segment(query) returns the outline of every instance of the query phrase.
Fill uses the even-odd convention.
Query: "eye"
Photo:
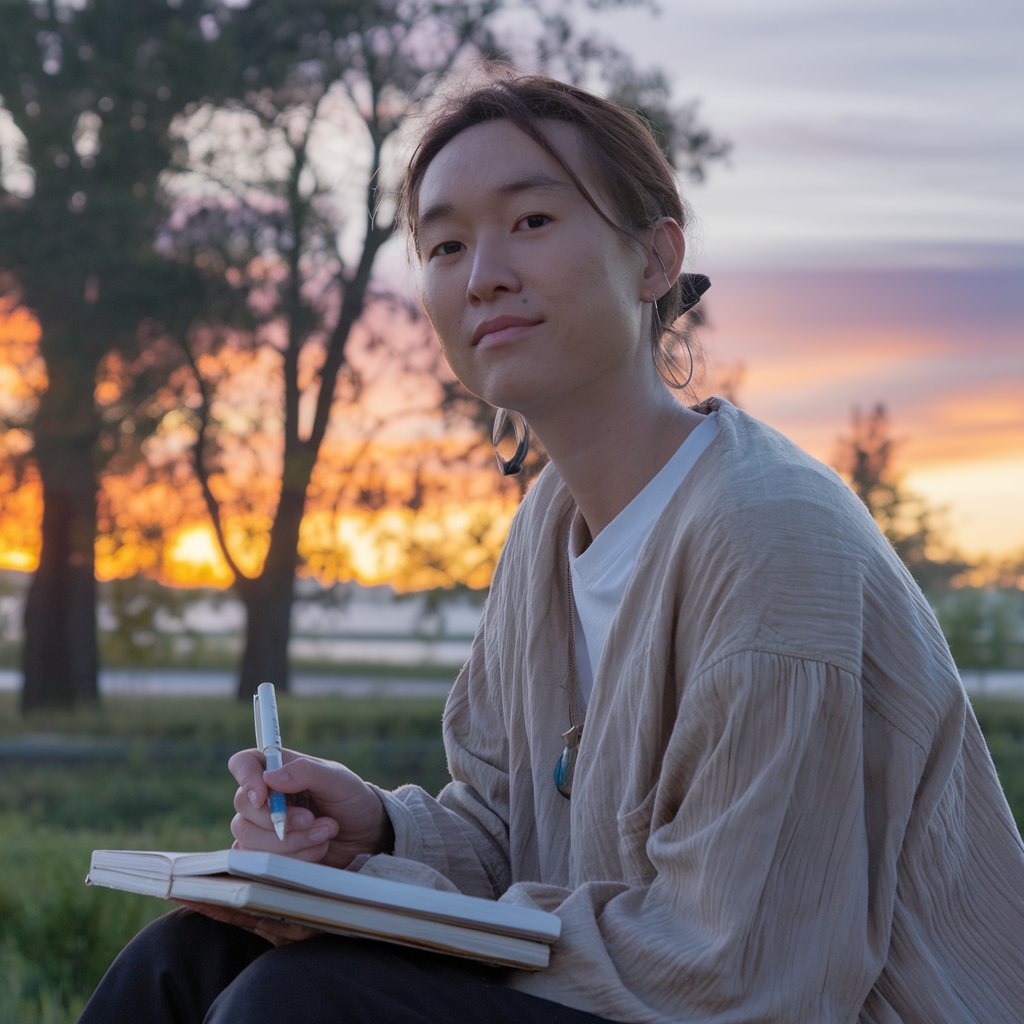
[[[524,228],[528,230],[535,230],[544,226],[551,222],[552,218],[544,214],[531,214],[520,219],[517,223],[516,228]]]
[[[463,244],[456,241],[445,241],[433,247],[430,251],[429,255],[431,258],[435,256],[446,256],[455,255],[464,248]]]

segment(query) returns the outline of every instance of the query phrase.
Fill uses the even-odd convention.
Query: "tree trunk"
[[[261,576],[249,589],[244,602],[246,616],[245,633],[238,687],[238,697],[244,700],[252,697],[261,682],[272,682],[279,691],[287,691],[290,687],[290,673],[288,651],[293,600],[293,578],[289,578],[282,587],[278,581]]]
[[[98,702],[98,662],[96,617],[95,542],[97,526],[97,484],[89,451],[70,458],[38,458],[43,497],[42,542],[39,564],[28,590],[24,614],[23,673],[21,708],[24,713],[47,708],[65,708]]]
[[[238,698],[249,699],[261,682],[272,682],[279,691],[287,691],[290,687],[290,670],[288,652],[291,628],[291,616],[294,600],[294,584],[298,562],[298,541],[305,503],[305,481],[296,481],[296,485],[283,491],[272,527],[267,558],[259,577],[239,582],[236,586],[246,610],[245,639],[239,677]]]

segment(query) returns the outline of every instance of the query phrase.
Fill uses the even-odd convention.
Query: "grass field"
[[[235,786],[224,765],[231,752],[252,742],[251,707],[229,699],[110,698],[100,710],[17,720],[14,695],[0,695],[0,840],[0,998],[0,1024],[70,1024],[113,956],[140,926],[166,909],[166,903],[133,895],[87,888],[83,883],[91,850],[100,847],[167,849],[213,849],[230,845],[228,826]],[[440,699],[389,701],[335,698],[281,697],[281,715],[289,746],[345,761],[356,771],[388,787],[415,781],[436,792],[446,779],[439,733]],[[975,705],[1017,820],[1024,823],[1024,702],[977,701]]]

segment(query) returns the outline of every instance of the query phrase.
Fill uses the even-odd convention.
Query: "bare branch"
[[[205,454],[207,439],[211,424],[212,408],[211,395],[199,366],[197,357],[187,340],[182,340],[180,346],[193,375],[200,399],[196,416],[198,421],[195,439],[191,446],[192,461],[201,492],[215,535],[220,550],[236,582],[244,584],[249,578],[242,571],[232,554],[226,538],[220,504],[211,487],[210,475],[205,464]]]

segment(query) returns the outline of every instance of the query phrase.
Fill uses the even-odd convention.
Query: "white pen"
[[[274,685],[270,683],[261,683],[254,697],[254,715],[257,748],[263,753],[267,770],[271,771],[281,768],[283,763],[281,745],[281,738]],[[271,820],[279,840],[283,841],[285,836],[286,808],[286,800],[284,794],[271,790],[269,798]]]

